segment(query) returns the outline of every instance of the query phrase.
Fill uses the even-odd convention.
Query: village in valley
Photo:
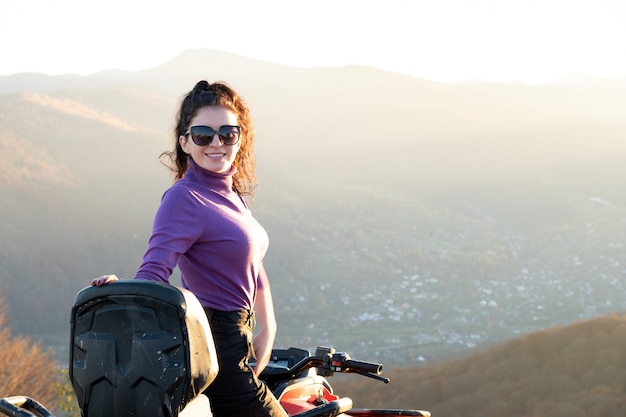
[[[339,245],[318,237],[310,239],[309,246],[333,248],[325,269],[337,271],[337,276],[303,280],[296,284],[276,289],[277,313],[282,325],[277,342],[313,349],[318,345],[332,345],[360,357],[379,360],[390,365],[427,363],[469,354],[529,333],[609,314],[622,314],[626,305],[626,294],[623,278],[626,267],[623,251],[623,225],[612,225],[606,216],[613,217],[620,210],[609,202],[590,198],[579,202],[585,209],[586,217],[579,217],[580,224],[564,224],[526,234],[498,235],[494,218],[485,218],[465,229],[439,227],[433,230],[416,226],[401,230],[388,230],[384,235],[370,236],[365,231],[355,232],[346,227],[344,236],[352,236]],[[285,288],[300,289],[294,298],[286,295]],[[562,242],[578,242],[575,248]]]

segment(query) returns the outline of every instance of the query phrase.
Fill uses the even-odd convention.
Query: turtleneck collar
[[[205,169],[201,167],[190,157],[188,159],[188,168],[183,178],[199,185],[204,185],[216,191],[225,192],[233,192],[232,186],[233,186],[232,176],[236,173],[236,168],[233,164],[228,172],[220,173],[216,173]]]

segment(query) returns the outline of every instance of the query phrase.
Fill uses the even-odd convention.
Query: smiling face
[[[210,143],[204,146],[199,146],[194,143],[190,135],[178,137],[180,144],[184,152],[190,155],[195,162],[201,167],[209,171],[216,173],[221,173],[228,172],[231,168],[241,144],[241,140],[236,144],[232,146],[224,145],[220,140],[216,134]],[[232,112],[221,106],[201,107],[192,119],[189,127],[194,126],[208,126],[216,130],[225,125],[230,125],[234,126],[238,125],[237,116]]]

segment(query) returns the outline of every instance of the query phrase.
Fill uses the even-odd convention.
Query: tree
[[[26,337],[12,336],[7,321],[7,317],[3,307],[4,299],[0,297],[0,340],[2,340],[2,349],[0,349],[0,395],[5,396],[25,395],[34,399],[41,403],[50,410],[57,410],[72,411],[68,405],[67,396],[59,396],[59,392],[68,393],[69,381],[59,369],[57,364],[53,358],[52,351],[43,349],[39,342],[35,342]]]

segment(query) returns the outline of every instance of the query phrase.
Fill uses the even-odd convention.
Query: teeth
[[[221,157],[225,155],[226,154],[220,153],[214,153],[210,154],[207,154],[207,156],[212,157]]]

